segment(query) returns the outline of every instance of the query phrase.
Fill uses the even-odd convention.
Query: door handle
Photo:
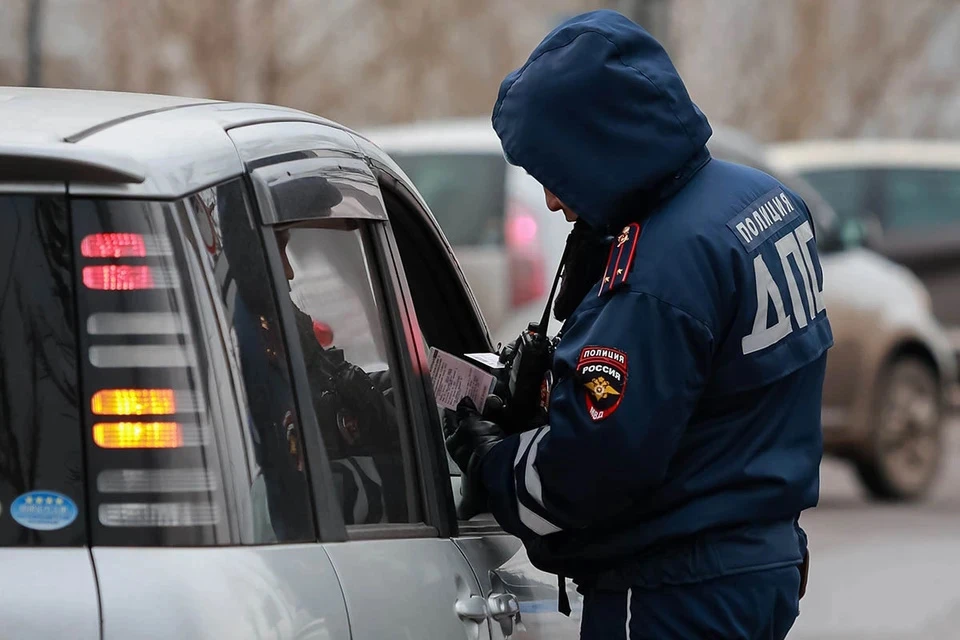
[[[457,600],[455,606],[455,610],[460,619],[465,620],[470,620],[481,624],[488,616],[487,602],[482,596],[471,595],[471,596]]]
[[[509,618],[513,618],[520,613],[520,609],[518,601],[514,595],[501,593],[502,594],[491,594],[487,601],[487,607],[493,619],[499,621]]]
[[[518,625],[522,628],[520,621],[520,609],[518,600],[513,594],[507,593],[494,593],[489,596],[487,600],[487,607],[491,618],[499,623],[502,632],[505,638],[510,638]]]

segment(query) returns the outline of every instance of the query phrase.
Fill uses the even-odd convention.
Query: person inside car
[[[391,481],[391,487],[403,486],[402,468],[396,454],[400,450],[398,426],[395,417],[391,379],[388,370],[370,374],[345,359],[343,351],[334,347],[325,348],[318,339],[316,321],[294,303],[293,310],[310,384],[314,409],[331,465],[346,524],[373,524],[395,520],[387,510],[395,501],[388,499],[385,481]],[[285,276],[290,283],[296,278],[296,272],[286,249],[290,239],[290,227],[281,225],[274,228]],[[322,223],[323,228],[350,223],[329,220]],[[302,456],[300,444],[294,441],[290,446]]]

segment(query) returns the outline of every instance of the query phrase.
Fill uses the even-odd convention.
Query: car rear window
[[[60,196],[0,195],[0,546],[65,546],[86,544],[86,513],[77,362],[76,321],[70,235],[65,200]]]
[[[506,162],[501,155],[488,153],[390,153],[391,157],[399,164],[424,198],[452,246],[498,246],[503,244],[504,236]]]

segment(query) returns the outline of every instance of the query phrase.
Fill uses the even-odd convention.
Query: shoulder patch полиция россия
[[[592,420],[596,422],[612,415],[621,404],[625,391],[627,376],[627,355],[620,350],[598,346],[586,346],[581,350],[576,369],[579,378],[585,389],[585,401],[587,410]]]

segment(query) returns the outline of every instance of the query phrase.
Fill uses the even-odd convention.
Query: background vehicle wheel
[[[858,475],[874,499],[894,501],[915,501],[925,496],[937,475],[942,454],[942,410],[938,379],[932,367],[922,359],[911,356],[897,358],[889,365],[878,388],[868,450],[856,463]]]

